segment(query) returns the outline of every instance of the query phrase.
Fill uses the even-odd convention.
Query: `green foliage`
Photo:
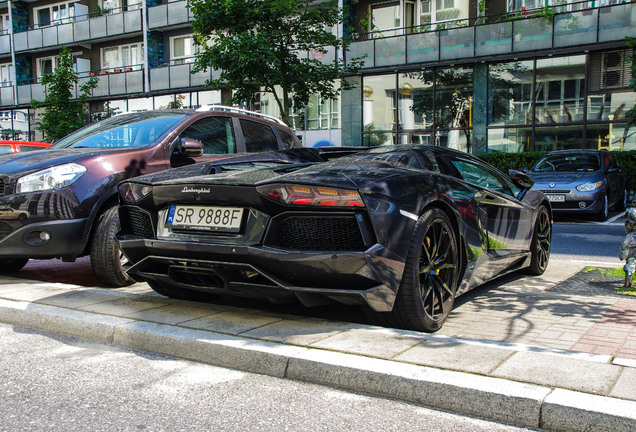
[[[492,165],[506,174],[511,169],[521,170],[523,168],[531,168],[546,152],[534,152],[510,153],[496,152],[498,153],[481,154],[477,155],[479,158]],[[616,159],[619,164],[625,168],[627,175],[627,190],[636,191],[636,150],[629,151],[612,151],[610,152]]]
[[[338,6],[337,0],[318,2],[310,0],[189,0],[189,7],[193,15],[193,28],[195,40],[199,48],[195,62],[194,72],[211,69],[220,71],[218,78],[209,80],[208,84],[217,89],[227,86],[233,90],[232,103],[250,101],[259,89],[272,94],[282,114],[284,123],[290,124],[289,116],[293,109],[302,109],[307,106],[311,95],[318,93],[323,100],[334,99],[341,89],[349,89],[354,86],[351,82],[343,80],[340,88],[335,84],[348,73],[356,73],[361,64],[361,59],[351,59],[347,65],[340,59],[330,62],[317,59],[326,55],[328,47],[346,49],[350,41],[346,38],[339,38],[328,29],[343,23],[343,11]],[[308,51],[314,53],[316,58],[307,55]]]
[[[44,108],[40,125],[38,127],[44,134],[46,140],[54,142],[85,125],[88,121],[88,100],[92,91],[97,85],[98,79],[94,76],[78,87],[78,97],[74,99],[73,91],[78,82],[78,75],[73,68],[73,57],[70,48],[64,46],[60,52],[60,62],[53,72],[43,75],[41,82],[46,86],[46,96],[43,102],[32,100],[31,107],[35,109]]]

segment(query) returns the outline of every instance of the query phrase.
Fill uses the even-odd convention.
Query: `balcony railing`
[[[185,63],[187,64],[173,65],[153,68],[149,70],[150,74],[150,87],[149,91],[157,91],[166,90],[185,89],[195,87],[203,87],[208,79],[213,79],[218,77],[218,72],[209,70],[205,72],[192,73],[193,63]]]
[[[192,14],[191,16],[190,10],[187,6],[187,1],[177,1],[148,8],[148,16],[149,28],[153,29],[187,23],[191,21]]]
[[[124,34],[137,33],[142,32],[141,9],[92,17],[91,15],[76,17],[74,22],[37,28],[26,31],[14,33],[14,47],[16,52],[33,50],[78,42],[94,40]],[[4,47],[2,40],[5,36],[0,36],[0,55]]]
[[[463,59],[546,50],[597,43],[621,41],[627,36],[636,36],[636,6],[629,4],[625,4],[560,13],[548,18],[544,17],[526,18],[489,24],[485,24],[389,37],[375,38],[352,43],[346,55],[348,59],[365,56],[363,68],[369,68]]]
[[[143,70],[139,69],[126,71],[133,68],[123,68],[121,73],[118,68],[116,72],[104,71],[104,74],[98,74],[99,81],[97,86],[93,91],[92,96],[96,98],[115,96],[124,96],[129,94],[140,93],[144,92],[144,83]],[[24,105],[29,105],[32,100],[43,101],[45,97],[45,86],[38,82],[16,86],[17,100],[13,101],[13,94],[12,87],[0,88],[0,106],[13,105],[11,104]],[[87,77],[79,79],[79,85],[84,83],[90,78]],[[73,91],[73,98],[77,97],[77,86]]]

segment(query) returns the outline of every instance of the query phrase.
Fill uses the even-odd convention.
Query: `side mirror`
[[[197,157],[203,155],[203,144],[199,141],[193,139],[187,138],[182,138],[180,144],[180,154],[187,157]]]
[[[514,184],[518,187],[526,190],[531,189],[534,184],[535,183],[533,179],[523,172],[516,170],[509,170],[509,176]]]

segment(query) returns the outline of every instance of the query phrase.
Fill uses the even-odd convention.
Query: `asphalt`
[[[384,328],[367,323],[353,308],[337,307],[327,314],[297,307],[240,307],[235,303],[197,303],[163,298],[142,283],[119,289],[103,289],[92,277],[87,259],[67,264],[56,260],[30,262],[21,272],[0,278],[0,322],[29,327],[251,372],[321,384],[516,424],[558,431],[636,431],[636,297],[615,292],[623,281],[616,277],[568,260],[552,259],[546,273],[539,278],[514,274],[502,277],[459,298],[447,322],[439,332],[431,334]]]

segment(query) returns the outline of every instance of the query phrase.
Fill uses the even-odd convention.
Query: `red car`
[[[34,142],[26,141],[0,140],[0,154],[13,153],[31,151],[49,147],[51,143]]]

